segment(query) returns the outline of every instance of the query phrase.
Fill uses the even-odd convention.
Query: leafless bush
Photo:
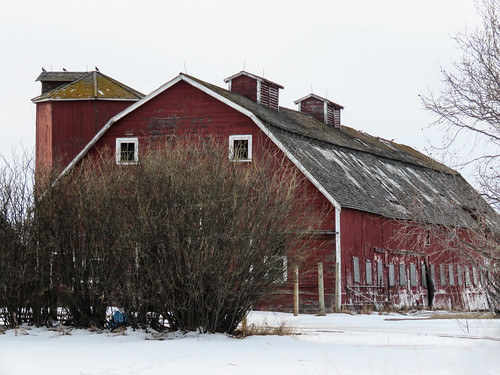
[[[59,308],[67,309],[63,319],[72,325],[81,327],[104,326],[108,307],[115,306],[125,310],[134,324],[153,324],[161,315],[173,330],[232,333],[251,308],[268,295],[275,292],[287,282],[289,266],[302,262],[307,255],[308,240],[311,235],[309,223],[315,221],[311,206],[300,181],[303,177],[290,166],[286,166],[274,155],[257,156],[252,163],[229,162],[226,148],[216,141],[201,139],[179,140],[160,147],[156,144],[142,154],[140,164],[132,166],[115,165],[105,151],[99,159],[87,159],[62,178],[40,173],[36,176],[36,193],[22,205],[23,211],[18,220],[10,212],[17,193],[7,194],[0,219],[0,235],[3,243],[1,267],[6,277],[0,279],[2,316],[11,325],[16,325],[23,313],[29,312],[29,321],[36,324],[50,324]],[[26,187],[13,184],[11,192]]]
[[[203,332],[233,332],[239,323],[259,300],[277,290],[287,279],[287,265],[297,263],[304,254],[311,212],[298,189],[300,176],[291,169],[279,164],[273,155],[267,155],[248,163],[232,163],[228,161],[226,149],[215,142],[191,142],[178,142],[175,146],[152,150],[144,157],[135,172],[131,192],[137,201],[134,230],[138,249],[140,284],[145,294],[140,300],[148,304],[147,308],[161,313],[168,321],[171,329],[196,330]],[[282,168],[281,173],[274,173],[277,167]]]
[[[129,197],[123,193],[126,173],[109,162],[103,159],[84,162],[70,174],[53,185],[51,177],[43,181],[39,176],[38,187],[41,193],[35,201],[35,224],[34,233],[39,260],[45,276],[49,278],[46,292],[52,304],[53,311],[58,305],[67,308],[69,322],[76,326],[104,325],[106,317],[106,308],[122,297],[127,273],[133,261],[127,241],[131,223],[127,222],[127,204]]]
[[[0,170],[0,317],[5,325],[13,327],[28,320],[36,294],[34,288],[35,256],[28,245],[30,241],[29,236],[30,232],[32,195],[32,158],[25,156],[19,158],[15,158],[10,162],[2,158],[3,166]]]

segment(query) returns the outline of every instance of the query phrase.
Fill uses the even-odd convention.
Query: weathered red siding
[[[317,99],[313,97],[301,101],[300,105],[301,111],[310,115],[322,122],[325,123],[324,112],[324,102]]]
[[[241,94],[256,102],[257,100],[257,81],[253,78],[245,75],[241,75],[231,80],[231,91],[240,93]]]
[[[426,263],[433,271],[435,292],[433,306],[440,308],[486,308],[479,286],[479,281],[475,284],[472,276],[473,272],[469,263],[453,252],[442,248],[442,241],[429,241],[426,229],[414,224],[392,220],[368,213],[344,208],[341,213],[342,283],[342,304],[346,306],[368,304],[408,307],[416,306],[428,307],[428,288],[423,280]],[[450,265],[454,273],[455,285],[450,285],[449,272]],[[441,285],[440,267],[444,267],[445,285]],[[357,259],[359,276],[355,277],[355,259]],[[371,268],[371,282],[369,282],[367,275],[367,267]],[[466,284],[465,269],[469,270],[469,282]],[[391,268],[393,268],[393,285],[390,285]],[[461,271],[461,282],[458,281],[458,271]],[[378,262],[382,262],[380,277]]]
[[[133,103],[129,101],[118,101],[82,100],[80,101],[53,101],[37,103],[37,133],[36,137],[37,151],[37,170],[44,168],[50,169],[54,167],[63,168],[82,150],[111,117],[115,115]]]

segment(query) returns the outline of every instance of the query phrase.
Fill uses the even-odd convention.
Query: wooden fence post
[[[245,316],[242,321],[242,336],[245,337],[247,336],[248,329],[248,325],[247,316]]]
[[[324,317],[325,313],[325,307],[324,290],[324,286],[323,267],[323,263],[319,261],[318,266],[318,287],[319,307],[319,315]]]
[[[298,316],[299,312],[299,287],[298,280],[299,282],[298,273],[298,267],[299,266],[295,265],[294,270],[294,316]]]

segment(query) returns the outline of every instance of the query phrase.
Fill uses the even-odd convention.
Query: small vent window
[[[116,138],[116,163],[124,165],[131,164],[138,164],[138,138]]]
[[[359,283],[360,281],[360,275],[359,262],[359,258],[357,257],[353,257],[353,274],[354,272],[353,279],[354,283]]]
[[[371,285],[373,281],[372,280],[372,267],[371,262],[370,260],[366,260],[366,264],[365,262],[366,268],[366,281],[367,285]]]
[[[410,263],[410,284],[412,287],[416,287],[417,285],[417,279],[416,264],[414,263]]]
[[[479,282],[478,273],[476,267],[473,267],[472,270],[472,277],[474,285],[475,286],[479,286]]]
[[[464,266],[465,276],[465,285],[466,287],[470,287],[471,285],[470,271],[468,266]]]
[[[427,271],[426,266],[425,264],[421,264],[421,284],[423,287],[427,287],[427,280],[426,273]]]
[[[395,275],[394,264],[389,264],[389,286],[391,286],[391,287],[395,285]]]
[[[402,286],[406,286],[406,270],[405,265],[406,264],[403,263],[399,264],[399,285]]]
[[[382,261],[377,261],[377,285],[382,286],[383,286],[383,265]]]
[[[440,265],[440,282],[441,286],[445,286],[446,284],[446,278],[444,265]]]
[[[462,268],[459,264],[457,267],[457,282],[459,286],[462,286],[463,283],[462,278]]]

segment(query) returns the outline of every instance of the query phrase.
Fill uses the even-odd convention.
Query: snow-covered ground
[[[0,336],[0,375],[33,374],[69,375],[112,374],[286,374],[399,374],[500,374],[500,319],[430,319],[430,313],[423,312],[413,315],[363,315],[331,314],[325,317],[254,312],[249,316],[249,324],[278,326],[283,325],[298,334],[290,336],[255,336],[239,339],[223,335],[171,334],[158,336],[133,330],[117,333],[62,329],[52,330],[38,328],[11,330]]]

